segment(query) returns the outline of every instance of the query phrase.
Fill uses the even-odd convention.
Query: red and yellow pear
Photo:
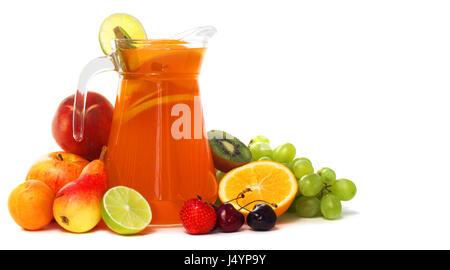
[[[101,219],[101,200],[107,188],[107,177],[103,162],[100,160],[94,160],[87,165],[80,174],[79,178],[74,181],[69,183],[59,190],[55,198],[53,206],[53,215],[58,224],[68,231],[77,233],[81,233],[89,231],[97,225]]]

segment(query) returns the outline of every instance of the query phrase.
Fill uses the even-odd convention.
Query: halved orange
[[[222,202],[230,202],[242,213],[247,216],[248,212],[240,207],[246,205],[245,209],[253,210],[254,205],[262,202],[261,200],[278,205],[273,208],[278,217],[287,210],[295,198],[298,188],[296,178],[289,168],[280,163],[265,160],[263,161],[255,161],[234,169],[227,173],[222,179],[219,185],[219,197]],[[244,197],[237,200],[233,200],[240,195],[244,191]]]

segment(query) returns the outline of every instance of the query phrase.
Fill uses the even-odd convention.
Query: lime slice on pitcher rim
[[[111,15],[105,19],[102,23],[100,27],[99,36],[100,45],[103,51],[108,56],[113,50],[111,42],[112,40],[117,38],[114,31],[114,28],[118,27],[131,39],[147,39],[146,33],[142,25],[139,20],[132,16],[127,14],[121,13],[117,13]]]
[[[147,227],[151,221],[152,217],[151,209],[148,203],[143,196],[133,189],[123,186],[117,186],[108,190],[103,196],[101,208],[102,216],[105,223],[110,229],[119,234],[135,234],[141,231]]]

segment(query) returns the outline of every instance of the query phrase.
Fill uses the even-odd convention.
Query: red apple
[[[89,162],[89,161],[77,155],[65,152],[52,152],[33,165],[27,175],[26,180],[38,180],[47,184],[55,193],[68,183],[77,179],[80,175],[83,169]]]
[[[57,110],[52,123],[52,133],[58,145],[65,151],[79,155],[89,160],[99,159],[103,147],[107,144],[111,126],[113,111],[113,105],[103,96],[94,92],[88,92],[86,102],[86,111],[83,138],[79,143],[73,138],[73,122],[74,94],[68,97],[62,101]]]

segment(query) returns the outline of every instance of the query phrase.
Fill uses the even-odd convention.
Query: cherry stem
[[[246,204],[247,205],[242,206],[239,204],[238,199],[241,199],[245,197],[244,193],[251,192],[253,191],[249,188],[247,188],[245,189],[239,193],[237,197],[233,199],[226,202],[224,203],[228,203],[232,201],[236,201],[236,204],[241,208],[238,210],[244,209],[249,212],[251,212],[251,211],[245,208],[247,206],[253,203],[258,202],[263,202],[267,204],[272,206],[272,207],[276,208],[278,207],[277,204],[265,201],[266,200],[255,200]]]
[[[247,188],[245,189],[239,193],[237,197],[226,202],[224,203],[230,203],[228,202],[236,201],[237,204],[240,206],[238,202],[237,201],[238,199],[241,199],[245,197],[244,193],[245,194],[246,192],[250,192],[253,191],[249,188]]]
[[[266,200],[255,200],[251,202],[250,202],[243,206],[241,206],[238,204],[240,207],[240,209],[238,210],[244,209],[249,212],[251,212],[251,211],[245,208],[247,206],[253,203],[258,202],[263,202],[275,208],[279,207],[278,206],[277,204],[265,201]]]

